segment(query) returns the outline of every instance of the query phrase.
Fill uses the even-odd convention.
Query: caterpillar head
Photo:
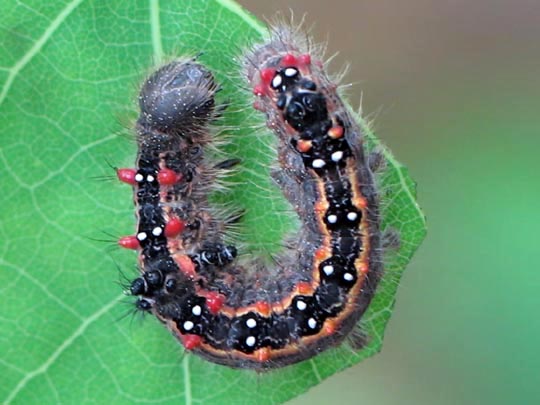
[[[212,75],[204,66],[191,60],[178,60],[164,66],[151,75],[144,83],[139,96],[139,104],[141,111],[141,121],[168,133],[182,133],[187,128],[200,127],[206,125],[214,116],[215,101],[214,96],[217,90],[217,86]]]

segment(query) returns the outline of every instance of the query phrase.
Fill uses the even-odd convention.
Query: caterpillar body
[[[131,283],[130,292],[138,297],[137,308],[154,313],[180,340],[186,349],[213,362],[237,368],[248,368],[262,371],[300,362],[342,342],[355,328],[370,303],[382,274],[382,249],[377,189],[366,155],[362,133],[339,96],[317,55],[311,54],[304,39],[299,42],[292,30],[280,28],[274,32],[268,42],[254,47],[245,57],[245,74],[256,97],[254,107],[265,114],[267,124],[278,138],[278,166],[271,174],[300,219],[301,227],[271,265],[255,258],[240,260],[237,247],[224,242],[227,223],[212,214],[205,192],[216,173],[203,162],[204,149],[211,141],[208,125],[216,116],[214,96],[218,88],[208,70],[194,61],[177,61],[158,70],[144,83],[140,97],[141,112],[137,125],[139,152],[135,169],[119,169],[118,177],[133,186],[138,220],[138,234],[120,239],[120,245],[138,250],[141,275]]]

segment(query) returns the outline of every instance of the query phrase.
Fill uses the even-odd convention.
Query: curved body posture
[[[141,114],[137,125],[139,152],[136,169],[119,169],[119,177],[134,186],[138,221],[137,235],[120,239],[121,244],[138,250],[142,274],[131,283],[130,292],[138,296],[137,307],[154,313],[178,337],[187,349],[213,362],[233,367],[263,370],[284,366],[307,359],[343,341],[355,327],[371,301],[382,273],[381,244],[377,194],[373,177],[366,160],[362,134],[341,100],[319,61],[302,42],[295,44],[292,33],[279,31],[266,43],[255,47],[246,55],[245,72],[256,96],[255,107],[266,115],[267,124],[278,137],[278,167],[271,173],[300,218],[301,227],[271,266],[255,258],[239,261],[236,247],[222,242],[227,223],[212,214],[206,195],[216,171],[229,164],[209,166],[203,158],[203,147],[211,141],[207,126],[214,117],[214,95],[216,87],[210,73],[195,61],[176,62],[157,71],[144,84],[140,98]]]

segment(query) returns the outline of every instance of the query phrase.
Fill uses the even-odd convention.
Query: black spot
[[[362,245],[361,241],[359,237],[359,232],[345,229],[339,232],[339,236],[335,238],[332,242],[332,246],[334,251],[338,251],[341,257],[346,261],[353,261],[359,256],[362,251]]]
[[[288,103],[286,114],[286,120],[293,126],[303,126],[303,121],[306,115],[305,107],[300,100],[294,100]]]
[[[276,102],[276,106],[279,110],[283,110],[285,108],[287,100],[287,98],[286,94],[280,94]]]
[[[246,314],[232,319],[231,322],[229,337],[229,344],[235,349],[240,350],[245,353],[251,353],[261,347],[262,341],[260,337],[265,335],[269,332],[267,329],[268,319],[264,318],[253,312],[250,312]],[[255,326],[250,327],[251,323],[249,322],[253,322]]]
[[[323,283],[317,290],[315,294],[315,298],[319,309],[330,317],[336,316],[343,308],[346,302],[347,296],[345,292],[337,285],[333,283]]]
[[[175,320],[182,333],[187,333],[191,334],[202,335],[206,333],[207,322],[204,320],[208,317],[208,313],[205,309],[205,298],[196,295],[192,293],[188,293],[179,299],[178,312],[175,317]],[[193,312],[193,308],[198,305],[201,309],[201,314],[196,316]]]
[[[188,224],[188,229],[192,230],[196,230],[200,229],[201,225],[201,220],[197,218],[196,217],[193,221]]]
[[[183,180],[186,182],[192,182],[197,170],[195,167],[191,166],[187,167],[186,166],[185,172],[183,176]]]
[[[342,258],[338,256],[334,256],[325,260],[319,264],[319,269],[320,277],[323,282],[332,281],[340,277],[343,272],[343,270],[346,266],[346,262]]]
[[[147,264],[148,270],[154,270],[154,269],[158,271],[162,274],[178,274],[178,266],[172,257],[168,255],[167,256],[160,258],[151,264]]]
[[[148,301],[144,299],[138,299],[135,304],[137,310],[144,311],[146,312],[151,310],[152,308],[152,304]]]
[[[145,293],[146,291],[146,283],[144,279],[140,277],[132,281],[129,290],[132,296],[133,295],[140,295]]]
[[[325,97],[319,93],[301,93],[297,91],[294,91],[287,106],[285,112],[285,119],[296,131],[302,131],[308,127],[327,119],[327,110]]]
[[[224,245],[220,243],[206,243],[201,250],[197,254],[191,255],[192,261],[202,266],[209,265],[213,265],[221,267],[232,262],[237,255],[237,250],[235,246],[229,245]]]
[[[208,321],[206,338],[211,342],[213,346],[219,349],[230,349],[229,340],[229,333],[231,329],[231,319],[224,315],[220,314],[211,317]]]
[[[273,315],[268,322],[268,329],[272,333],[268,333],[262,336],[261,347],[269,347],[276,349],[282,348],[287,345],[290,341],[290,334],[289,319],[287,316],[279,315]]]
[[[144,273],[143,276],[146,280],[148,285],[149,290],[154,290],[159,288],[162,286],[163,278],[161,272],[157,271],[151,271]]]
[[[317,90],[317,86],[316,85],[313,81],[307,80],[306,80],[302,82],[301,85],[304,89],[312,91],[316,91]]]
[[[324,319],[319,316],[317,309],[317,305],[313,296],[298,296],[293,299],[291,306],[286,311],[289,319],[288,321],[290,332],[297,338],[312,335],[317,333],[321,330]],[[299,309],[297,303],[301,302],[305,304],[305,309]]]
[[[176,279],[172,278],[170,278],[166,280],[165,284],[165,288],[167,291],[168,292],[172,292],[175,290],[177,282]]]

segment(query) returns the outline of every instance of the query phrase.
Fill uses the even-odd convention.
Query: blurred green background
[[[382,353],[343,373],[336,375],[292,402],[293,405],[337,403],[356,404],[540,404],[540,259],[538,244],[540,185],[540,1],[436,0],[321,1],[305,0],[264,2],[243,0],[242,4],[259,16],[272,17],[276,11],[292,9],[297,18],[307,13],[306,22],[314,25],[313,35],[320,41],[328,40],[328,54],[340,51],[334,62],[337,69],[347,61],[352,65],[344,81],[354,83],[349,92],[352,105],[358,105],[362,94],[364,114],[373,119],[376,133],[408,168],[418,184],[418,199],[428,218],[428,236],[405,273],[392,320],[388,326]]]

